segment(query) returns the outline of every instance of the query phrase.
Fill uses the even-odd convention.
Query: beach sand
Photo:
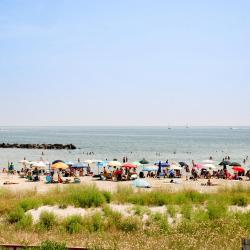
[[[205,186],[207,179],[198,179],[197,181],[181,179],[175,179],[176,183],[170,183],[170,179],[168,178],[157,179],[153,178],[145,178],[151,184],[152,188],[146,190],[154,190],[165,189],[171,191],[178,191],[186,189],[194,190],[200,192],[216,192],[219,188],[226,187],[231,187],[236,186],[240,184],[244,186],[250,186],[250,182],[246,179],[242,181],[227,180],[219,179],[211,179],[212,183],[218,185],[214,186]],[[67,184],[46,184],[43,176],[41,176],[41,180],[38,182],[30,182],[25,179],[20,177],[16,175],[9,175],[0,173],[0,188],[5,188],[14,191],[36,190],[38,192],[46,192],[54,188],[62,188],[67,187]],[[113,181],[103,181],[97,180],[89,176],[85,176],[80,178],[82,183],[74,185],[95,185],[101,190],[109,191],[111,192],[116,191],[118,187],[132,187],[132,181],[117,182]],[[12,182],[19,184],[14,184],[4,185],[3,183],[7,181]]]

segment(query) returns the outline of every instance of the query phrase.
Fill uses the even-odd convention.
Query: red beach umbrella
[[[243,167],[239,166],[234,166],[232,169],[235,171],[240,172],[244,172],[245,170]]]
[[[138,168],[137,167],[137,166],[131,163],[125,163],[121,166],[128,169]]]

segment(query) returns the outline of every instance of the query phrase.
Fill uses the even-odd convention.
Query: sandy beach
[[[250,181],[245,177],[243,181],[216,179],[211,180],[213,184],[217,184],[214,186],[208,186],[204,185],[208,181],[205,179],[199,179],[196,181],[190,180],[186,181],[184,178],[176,179],[176,183],[170,183],[171,179],[167,178],[163,178],[159,179],[155,178],[145,178],[152,186],[149,190],[165,189],[171,191],[181,191],[179,190],[189,189],[204,193],[205,192],[215,192],[219,189],[225,187],[231,187],[236,186],[240,184],[244,186],[250,186]],[[15,191],[35,190],[38,192],[46,192],[54,188],[64,188],[69,184],[46,184],[45,181],[44,176],[39,177],[41,180],[37,182],[31,182],[24,178],[20,178],[19,176],[15,175],[9,175],[0,173],[0,187]],[[132,181],[124,181],[120,182],[110,181],[101,181],[91,177],[92,176],[86,176],[80,177],[81,181],[81,184],[73,184],[76,185],[95,185],[101,190],[109,191],[111,192],[116,191],[118,187],[132,187]],[[7,181],[18,184],[13,184],[3,185]]]

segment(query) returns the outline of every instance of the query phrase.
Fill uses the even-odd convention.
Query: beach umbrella
[[[230,161],[226,160],[223,161],[218,164],[221,166],[231,165],[230,164],[232,163]]]
[[[118,161],[110,161],[108,164],[109,167],[120,167],[122,164]]]
[[[138,166],[136,167],[140,167],[144,165],[142,164],[138,161],[134,161],[133,163],[132,161],[132,164]]]
[[[235,171],[240,172],[244,172],[245,170],[243,167],[239,166],[234,166],[232,169]]]
[[[151,171],[157,171],[158,170],[158,166],[154,165],[150,166],[144,166],[142,170],[142,171],[146,172]]]
[[[155,162],[155,165],[159,166],[161,162],[161,167],[168,167],[171,165],[169,163],[160,161],[156,161],[158,162]]]
[[[241,164],[236,162],[232,162],[232,163],[228,165],[230,166],[241,166]]]
[[[108,163],[105,161],[98,161],[97,163],[97,167],[104,167],[108,166]]]
[[[183,167],[185,166],[186,168],[188,165],[188,164],[184,162],[179,162],[180,166]]]
[[[17,163],[25,164],[24,165],[29,163],[29,161],[25,160],[21,160]]]
[[[47,166],[44,162],[40,161],[41,162],[37,162],[33,164],[32,163],[32,167],[36,167],[41,169],[45,169]]]
[[[170,164],[169,170],[182,170],[182,168],[181,167],[174,164],[172,164],[171,166]]]
[[[198,169],[202,169],[203,167],[203,165],[199,163],[197,163],[193,166]]]
[[[137,168],[137,166],[131,163],[127,163],[129,162],[122,164],[122,168],[123,167],[127,169]]]
[[[203,160],[202,163],[207,164],[214,164],[214,161],[212,160]]]
[[[150,162],[148,161],[147,160],[143,158],[143,159],[139,161],[141,164],[148,164]]]
[[[72,165],[72,168],[87,168],[88,166],[88,164],[86,163],[76,163]]]
[[[57,163],[61,163],[60,162],[64,163],[64,161],[60,160],[56,160],[52,162],[52,165]]]
[[[74,164],[75,163],[71,161],[67,161],[64,163],[70,166]]]
[[[203,168],[208,169],[212,169],[210,170],[216,169],[216,166],[213,164],[205,164],[204,163]]]
[[[143,188],[150,188],[151,186],[146,180],[142,179],[137,179],[132,182],[132,183],[134,187]]]
[[[54,164],[52,164],[52,169],[66,169],[70,167],[66,164],[62,162],[58,162]]]
[[[85,160],[84,163],[91,164],[94,162],[91,160]]]

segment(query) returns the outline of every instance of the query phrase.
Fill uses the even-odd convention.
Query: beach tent
[[[53,170],[58,169],[66,169],[70,167],[66,164],[62,162],[58,162],[52,165],[52,169],[55,169]]]
[[[118,161],[110,161],[108,164],[109,167],[120,167],[122,164]]]
[[[134,187],[143,188],[150,188],[151,186],[146,180],[142,179],[137,179],[135,180],[134,180],[132,184]]]

